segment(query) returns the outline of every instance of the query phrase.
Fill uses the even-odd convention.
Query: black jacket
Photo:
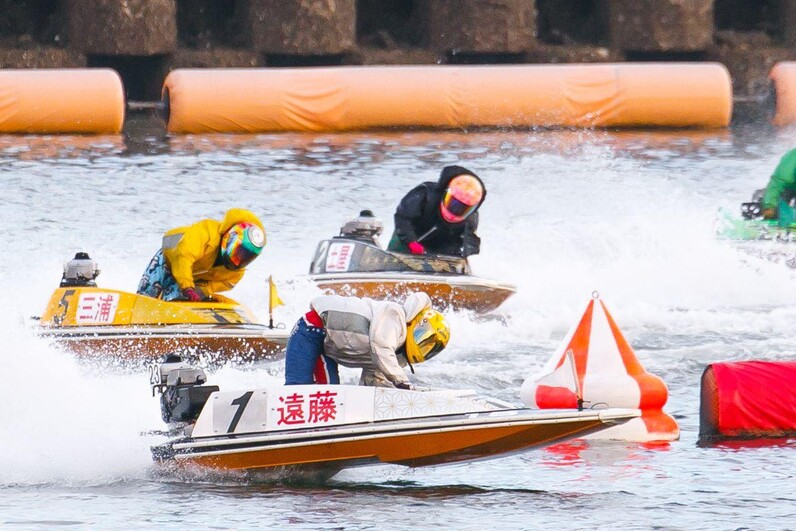
[[[433,228],[437,228],[420,242],[429,253],[466,257],[475,254],[480,252],[480,239],[475,233],[478,226],[478,211],[471,214],[465,221],[453,224],[445,221],[440,215],[440,204],[449,182],[456,176],[464,174],[472,175],[480,180],[474,173],[460,166],[447,166],[442,169],[438,182],[425,182],[412,189],[399,203],[394,217],[395,225],[395,234],[405,246],[412,242],[416,241]],[[487,195],[485,187],[481,204]]]

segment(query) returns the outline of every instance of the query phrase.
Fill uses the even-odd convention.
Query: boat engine
[[[161,364],[153,366],[150,371],[150,381],[152,385],[153,397],[156,391],[161,394],[161,415],[164,422],[168,424],[181,423],[192,423],[196,421],[209,396],[214,392],[219,391],[219,387],[214,385],[205,385],[207,378],[204,370],[192,367],[179,356],[173,354],[168,356]]]
[[[345,223],[341,229],[340,236],[363,241],[379,245],[377,238],[383,231],[383,223],[369,210],[362,210],[358,217]]]
[[[95,280],[100,273],[100,270],[94,260],[92,260],[86,252],[78,252],[73,259],[64,264],[64,271],[60,285],[62,287],[73,287],[78,286],[97,287]]]

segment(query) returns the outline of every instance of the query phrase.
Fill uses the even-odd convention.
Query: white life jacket
[[[431,306],[431,302],[427,294],[420,292],[411,294],[403,305],[389,301],[378,301],[367,298],[346,297],[335,295],[317,297],[311,301],[311,306],[323,321],[326,334],[324,345],[324,352],[343,366],[363,369],[363,378],[366,373],[375,373],[377,382],[379,373],[392,384],[408,383],[408,379],[402,368],[406,361],[395,353],[405,344],[408,323],[424,309]]]

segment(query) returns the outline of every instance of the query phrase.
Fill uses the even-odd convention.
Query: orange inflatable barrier
[[[776,100],[775,113],[772,121],[775,125],[782,126],[794,123],[796,122],[796,62],[786,62],[777,63],[768,75],[772,82]]]
[[[640,126],[714,128],[728,126],[732,110],[732,92],[729,72],[719,63],[612,64],[475,66],[367,66],[363,67],[175,70],[167,76],[163,90],[169,133],[235,132],[244,133],[292,131],[343,131],[392,128],[541,127],[633,127]]]
[[[14,70],[0,70],[0,133],[76,133],[87,134],[120,133],[124,122],[125,106],[124,92],[120,76],[112,69],[70,69]]]

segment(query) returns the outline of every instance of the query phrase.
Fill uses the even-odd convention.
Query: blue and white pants
[[[310,325],[303,317],[298,320],[292,331],[286,347],[285,370],[285,385],[316,384],[340,384],[337,362],[324,354],[324,342],[326,335],[325,328]]]
[[[170,301],[182,298],[182,292],[171,272],[167,262],[164,257],[162,248],[155,253],[142,277],[138,288],[137,293],[155,298],[159,298],[165,301]]]

